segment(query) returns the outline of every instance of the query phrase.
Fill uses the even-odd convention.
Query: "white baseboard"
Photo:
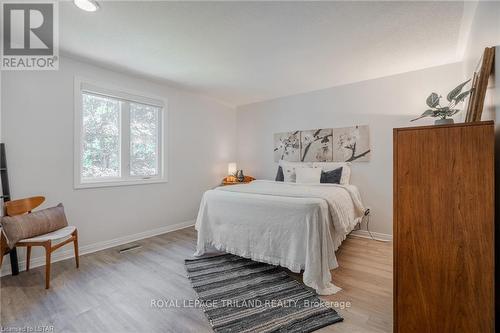
[[[373,232],[371,232],[372,235],[374,239],[382,241],[392,241],[393,238],[392,235],[388,234]],[[371,239],[370,234],[365,230],[356,230],[351,233],[352,237],[353,236],[364,238],[368,238]]]
[[[194,220],[190,220],[184,222],[134,234],[96,243],[83,246],[79,248],[79,254],[83,255],[99,251],[121,245],[140,240],[158,235],[167,233],[193,226],[195,222]],[[68,250],[58,251],[54,252],[52,256],[52,262],[55,262],[72,258],[74,257],[73,247],[68,246]],[[45,265],[45,257],[31,258],[30,268],[33,268]],[[4,261],[0,276],[9,275],[11,274],[11,270],[10,263],[5,263]],[[26,269],[26,259],[19,261],[19,271],[22,271]]]

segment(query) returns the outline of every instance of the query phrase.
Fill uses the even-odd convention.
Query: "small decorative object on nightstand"
[[[230,185],[244,184],[252,182],[256,178],[249,176],[244,176],[244,177],[243,181],[238,181],[236,177],[232,176],[228,176],[223,179],[222,184],[223,186]]]
[[[244,176],[243,174],[243,170],[238,170],[237,168],[237,164],[234,162],[232,162],[228,164],[228,176],[223,179],[222,184],[223,186],[227,185],[231,185],[248,183],[254,180],[255,180],[255,178],[248,176]]]
[[[243,170],[238,170],[236,174],[236,179],[237,177],[238,182],[242,182],[244,181],[244,177]]]

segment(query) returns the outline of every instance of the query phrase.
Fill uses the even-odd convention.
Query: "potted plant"
[[[454,123],[453,119],[449,118],[450,117],[461,111],[461,110],[456,108],[456,106],[464,101],[467,96],[471,93],[473,89],[467,90],[469,91],[462,92],[463,88],[472,80],[469,79],[459,85],[451,91],[448,94],[446,98],[449,103],[447,106],[441,106],[440,102],[443,97],[434,92],[430,94],[428,98],[426,99],[426,103],[429,108],[422,115],[417,118],[410,120],[415,121],[425,117],[429,117],[440,118],[434,121],[436,125],[450,124]]]

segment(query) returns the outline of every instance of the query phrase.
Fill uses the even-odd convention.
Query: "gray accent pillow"
[[[321,176],[320,183],[327,183],[340,184],[340,182],[342,175],[342,167],[329,171],[326,172],[322,171]]]
[[[1,223],[9,248],[14,247],[17,242],[21,240],[38,236],[69,226],[64,211],[63,205],[61,203],[55,207],[36,211],[32,213],[13,216],[3,216],[1,219]]]
[[[283,168],[280,166],[278,166],[277,175],[276,173],[275,181],[279,181],[282,182],[284,181],[284,177]]]

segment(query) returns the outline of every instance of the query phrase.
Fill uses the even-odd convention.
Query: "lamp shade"
[[[234,162],[232,162],[228,164],[228,175],[234,175],[237,171],[237,164]]]
[[[73,0],[74,4],[79,8],[85,11],[92,12],[94,12],[98,10],[99,8],[97,1],[93,0]]]

